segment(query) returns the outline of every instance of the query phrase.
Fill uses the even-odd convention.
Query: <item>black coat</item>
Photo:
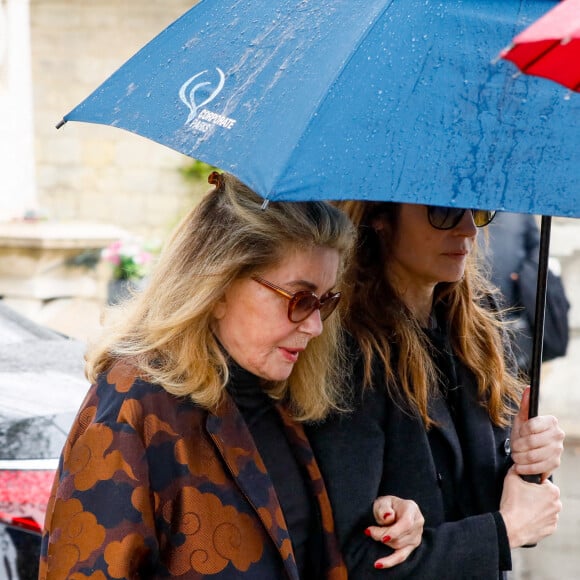
[[[467,369],[455,364],[458,388],[455,392],[456,426],[443,396],[430,401],[430,415],[439,424],[427,432],[420,418],[402,411],[382,388],[367,390],[357,403],[354,412],[339,417],[335,416],[323,424],[309,428],[308,433],[330,495],[339,539],[351,580],[376,579],[458,580],[465,579],[496,580],[503,577],[501,570],[511,568],[509,544],[502,518],[497,512],[505,473],[511,463],[509,455],[509,430],[493,426],[485,409],[477,403],[475,379]],[[370,509],[375,498],[387,494],[413,499],[417,502],[425,518],[424,540],[406,562],[390,570],[374,570],[374,560],[391,553],[390,549],[365,536],[364,529],[375,522]],[[361,385],[360,370],[354,376],[354,385]]]

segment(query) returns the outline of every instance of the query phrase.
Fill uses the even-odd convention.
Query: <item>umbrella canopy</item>
[[[293,0],[238,2],[231,0],[203,0],[145,46],[64,119],[118,126],[233,173],[265,198],[279,200],[366,198],[568,216],[580,215],[580,119],[578,100],[565,100],[557,87],[523,75],[515,79],[506,72],[509,63],[492,63],[492,58],[520,29],[542,15],[553,0],[484,0],[323,0],[316,2]]]
[[[551,79],[575,91],[580,90],[580,0],[564,0],[514,38],[512,44],[503,51],[501,55],[504,59],[514,62],[524,73]]]

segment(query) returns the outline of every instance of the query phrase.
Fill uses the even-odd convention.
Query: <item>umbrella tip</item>
[[[269,204],[269,200],[268,199],[264,199],[263,203],[261,205],[261,210],[266,210]]]
[[[509,52],[513,49],[515,45],[512,43],[502,49],[496,57],[492,59],[491,64],[493,65],[497,65],[501,59],[505,58]]]
[[[497,64],[501,59],[506,57],[509,51],[515,46],[513,42],[500,50],[498,55],[491,61],[491,64]]]
[[[64,118],[55,125],[56,129],[60,129],[66,122],[66,121]]]

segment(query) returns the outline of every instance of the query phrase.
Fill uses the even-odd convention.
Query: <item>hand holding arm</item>
[[[391,547],[394,551],[391,555],[378,559],[374,564],[375,568],[390,568],[406,560],[413,551],[421,543],[424,521],[423,515],[415,501],[402,499],[395,496],[383,496],[376,499],[373,504],[373,512],[377,525],[368,527],[364,532],[375,540]]]

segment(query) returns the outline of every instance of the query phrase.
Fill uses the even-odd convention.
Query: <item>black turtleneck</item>
[[[243,369],[238,365],[230,361],[230,379],[227,389],[242,414],[271,478],[287,524],[301,580],[318,579],[320,570],[320,552],[321,532],[320,521],[314,500],[307,484],[305,471],[298,462],[286,434],[284,426],[272,400],[262,388],[260,378]]]

